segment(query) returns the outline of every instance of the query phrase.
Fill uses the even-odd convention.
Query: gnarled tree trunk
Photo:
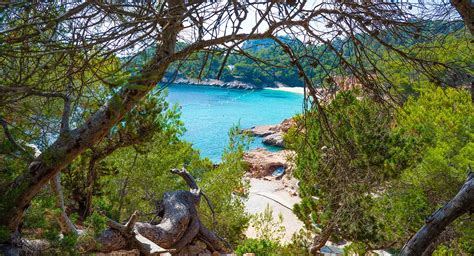
[[[210,252],[217,251],[223,253],[227,252],[231,249],[225,246],[221,239],[202,225],[196,207],[199,204],[202,193],[191,175],[184,168],[180,170],[174,169],[172,172],[182,177],[190,187],[190,191],[178,191],[168,192],[164,194],[163,203],[163,214],[161,222],[157,225],[153,225],[149,223],[137,222],[137,214],[132,215],[128,223],[124,225],[109,221],[110,228],[102,233],[100,237],[97,239],[99,246],[95,248],[85,248],[92,251],[97,250],[103,252],[108,252],[126,249],[139,249],[142,254],[151,255],[165,252],[191,254],[185,250],[188,245],[199,240],[206,245],[206,250]]]
[[[143,255],[156,255],[167,252],[182,255],[196,255],[200,253],[211,253],[215,252],[224,253],[231,251],[223,239],[219,238],[216,234],[206,228],[201,222],[196,208],[199,204],[202,193],[192,176],[184,168],[180,170],[174,168],[172,172],[182,177],[190,188],[190,191],[175,191],[164,193],[162,208],[160,206],[161,212],[156,213],[161,217],[161,221],[158,225],[142,222],[137,222],[139,215],[137,211],[132,215],[126,224],[121,224],[109,219],[107,223],[109,228],[101,233],[99,237],[93,242],[87,239],[77,245],[77,250],[85,253],[101,252],[105,253],[122,250],[131,250],[138,249]],[[6,255],[33,255],[47,253],[50,246],[46,240],[32,240],[20,239],[19,246],[8,246],[0,247],[0,252]],[[80,236],[85,233],[77,229],[64,212],[58,219],[65,234],[75,233]],[[57,177],[50,182],[58,198],[58,205],[62,204],[62,195]]]

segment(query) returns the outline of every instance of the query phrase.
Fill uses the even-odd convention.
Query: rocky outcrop
[[[289,172],[293,167],[291,160],[294,156],[295,152],[288,150],[283,150],[276,152],[271,152],[262,148],[258,148],[250,151],[244,154],[243,160],[249,165],[248,172],[251,177],[259,178],[270,175],[276,168],[280,167],[284,167]]]
[[[261,126],[255,126],[251,128],[247,129],[244,129],[244,132],[248,133],[254,136],[260,137],[264,137],[275,133],[275,129],[276,125],[263,125]]]
[[[262,141],[264,145],[270,145],[284,148],[285,147],[284,142],[284,134],[280,132],[276,132],[278,133],[271,134],[264,137]]]
[[[289,118],[282,121],[282,123],[275,125],[270,125],[256,126],[249,129],[245,129],[244,131],[249,133],[254,136],[263,137],[262,142],[267,145],[275,146],[285,148],[284,141],[284,135],[290,128],[295,126],[296,122],[291,118]]]
[[[205,86],[210,86],[226,88],[237,89],[253,90],[254,89],[261,89],[264,87],[262,86],[258,86],[250,83],[246,83],[241,81],[236,80],[228,82],[220,81],[222,80],[210,79],[200,79],[202,80],[187,78],[178,78],[174,79],[163,79],[163,82],[171,82],[171,81],[176,84],[200,85]]]

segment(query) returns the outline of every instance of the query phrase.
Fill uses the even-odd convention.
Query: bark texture
[[[430,245],[446,228],[452,222],[463,214],[474,211],[474,174],[471,170],[466,181],[460,190],[452,200],[432,214],[426,221],[425,225],[405,244],[401,252],[401,255],[422,255]]]
[[[474,2],[471,0],[451,0],[451,4],[454,6],[461,16],[463,20],[465,25],[469,30],[472,36],[473,34],[474,36]]]
[[[314,236],[312,244],[310,248],[310,254],[313,255],[319,255],[320,253],[320,249],[325,246],[326,243],[329,239],[331,235],[332,231],[332,225],[330,224],[329,226],[324,229],[320,235],[318,235]]]

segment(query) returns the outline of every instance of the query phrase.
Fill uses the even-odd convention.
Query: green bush
[[[280,246],[277,242],[261,239],[246,239],[235,249],[235,253],[240,256],[244,254],[245,253],[253,253],[258,256],[263,255],[267,256],[268,255],[278,255],[277,251],[278,252],[281,248]]]

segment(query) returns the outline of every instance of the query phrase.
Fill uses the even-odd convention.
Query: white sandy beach
[[[272,88],[268,87],[264,89],[272,90],[283,91],[295,93],[302,94],[304,94],[304,87],[282,87]]]
[[[292,235],[300,230],[303,226],[303,224],[292,211],[293,205],[300,202],[302,200],[297,196],[291,196],[285,189],[281,180],[276,180],[270,181],[262,179],[250,178],[250,188],[248,200],[245,203],[247,213],[254,214],[263,212],[268,204],[273,210],[273,218],[277,220],[280,213],[283,217],[283,223],[282,223],[286,230],[285,235],[282,240],[282,242],[286,243],[290,242]],[[255,229],[253,227],[249,227],[245,234],[251,238],[257,238]]]

